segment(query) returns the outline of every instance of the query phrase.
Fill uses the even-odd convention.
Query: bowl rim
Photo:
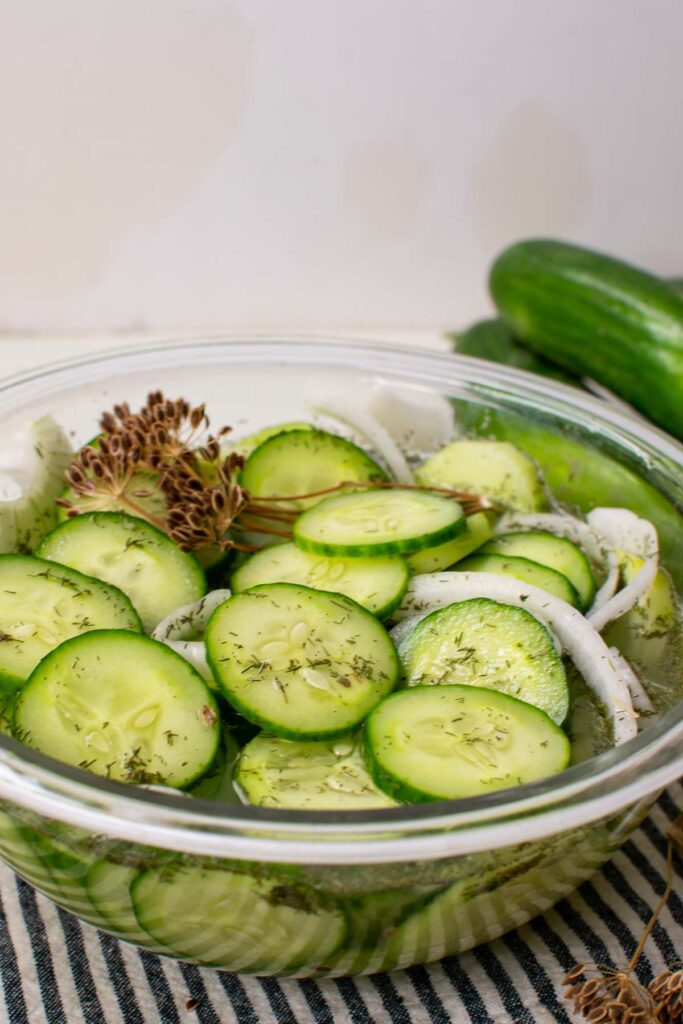
[[[281,811],[192,799],[181,793],[149,792],[69,767],[0,734],[0,797],[41,815],[114,838],[210,856],[304,863],[369,863],[433,858],[469,853],[543,838],[613,816],[627,806],[649,803],[657,792],[683,774],[683,701],[622,748],[613,748],[548,780],[465,800],[369,811]],[[284,358],[289,365],[312,362],[348,366],[351,359],[361,361],[363,370],[387,376],[387,351],[395,364],[388,376],[407,378],[441,388],[469,383],[530,406],[542,401],[545,410],[567,417],[568,412],[594,429],[612,428],[621,447],[630,445],[671,462],[679,474],[683,506],[683,445],[633,413],[562,383],[467,356],[434,352],[412,346],[325,337],[307,338],[238,335],[130,345],[56,361],[15,375],[0,382],[0,394],[21,400],[28,394],[39,397],[44,382],[74,384],[74,375],[85,383],[174,351],[197,363],[201,354],[225,354],[224,362],[269,363]]]

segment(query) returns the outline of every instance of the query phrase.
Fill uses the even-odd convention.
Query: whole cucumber
[[[510,247],[497,258],[490,273],[490,290],[497,309],[514,334],[533,350],[577,375],[590,377],[613,391],[677,438],[683,439],[683,297],[661,279],[612,257],[569,244],[550,240],[528,240]]]
[[[488,319],[477,322],[464,331],[450,335],[457,353],[474,356],[492,362],[536,373],[580,386],[580,382],[567,374],[562,370],[519,343],[515,338],[507,325],[500,319]]]

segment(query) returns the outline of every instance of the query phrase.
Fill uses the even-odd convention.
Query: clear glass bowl
[[[673,692],[683,677],[674,665],[673,690],[662,689],[664,712],[626,746],[610,750],[543,782],[476,799],[383,811],[295,813],[216,803],[128,787],[58,764],[0,735],[0,855],[39,890],[86,921],[151,950],[232,970],[303,977],[371,972],[428,961],[493,938],[545,910],[592,873],[630,835],[662,788],[681,774],[683,766],[683,711]],[[599,504],[626,505],[656,521],[661,533],[665,564],[681,587],[683,579],[683,532],[677,509],[683,506],[683,448],[632,414],[560,384],[470,358],[332,342],[200,341],[128,350],[65,363],[6,381],[1,388],[3,434],[49,412],[82,443],[94,434],[100,412],[120,400],[141,403],[151,388],[207,403],[214,425],[230,422],[241,431],[307,416],[306,399],[323,397],[343,404],[367,388],[380,387],[426,408],[435,395],[445,397],[465,433],[514,440],[534,455],[562,503],[585,510]],[[135,916],[145,879],[163,880],[156,906],[147,899],[145,925],[156,914],[178,920],[178,942],[173,949],[161,947]]]

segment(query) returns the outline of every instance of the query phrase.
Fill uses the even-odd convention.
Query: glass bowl
[[[683,678],[675,663],[662,692],[662,713],[625,746],[602,753],[548,780],[476,799],[353,813],[275,811],[129,787],[59,764],[0,735],[0,855],[40,891],[87,922],[150,950],[211,966],[264,975],[329,976],[380,971],[436,959],[487,941],[541,913],[590,875],[630,835],[661,790],[683,770],[683,711],[676,691]],[[683,532],[677,508],[683,506],[683,448],[633,414],[558,383],[470,358],[356,343],[261,341],[203,341],[130,349],[59,364],[6,381],[2,385],[2,436],[49,412],[82,444],[95,433],[100,412],[120,400],[140,405],[152,388],[207,404],[214,426],[229,422],[243,433],[279,421],[305,419],[309,398],[348,404],[371,388],[402,408],[419,434],[453,413],[463,433],[513,440],[536,457],[558,499],[571,509],[623,504],[655,521],[661,535],[664,563],[680,587],[683,582]],[[174,948],[159,945],[136,916],[142,886],[151,878],[164,881],[153,913],[178,922]]]

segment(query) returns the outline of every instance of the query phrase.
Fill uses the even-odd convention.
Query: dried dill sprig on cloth
[[[268,534],[291,539],[291,526],[298,513],[291,502],[330,494],[359,485],[355,482],[342,482],[325,490],[299,495],[252,498],[237,480],[245,461],[242,455],[221,452],[221,442],[232,430],[223,426],[215,435],[209,434],[209,421],[203,404],[194,407],[184,399],[168,400],[160,390],[150,393],[144,406],[134,413],[126,402],[117,405],[101,417],[102,434],[95,445],[83,446],[65,472],[73,497],[58,499],[72,517],[87,510],[87,503],[78,499],[99,496],[147,520],[165,532],[184,549],[194,551],[211,547],[251,551],[257,549],[234,536],[233,530]],[[458,500],[467,515],[491,506],[485,498],[470,493],[381,481],[363,483],[363,487],[395,487],[437,491]],[[140,503],[156,493],[163,497],[164,512],[154,512]]]
[[[646,926],[631,960],[624,968],[616,969],[583,963],[574,964],[563,980],[565,998],[571,1001],[573,1010],[591,1024],[677,1024],[683,1021],[683,964],[673,964],[653,979],[647,987],[643,986],[633,973],[648,938],[673,888],[673,856],[675,847],[683,855],[683,813],[669,829],[667,855],[667,881],[665,889]]]

